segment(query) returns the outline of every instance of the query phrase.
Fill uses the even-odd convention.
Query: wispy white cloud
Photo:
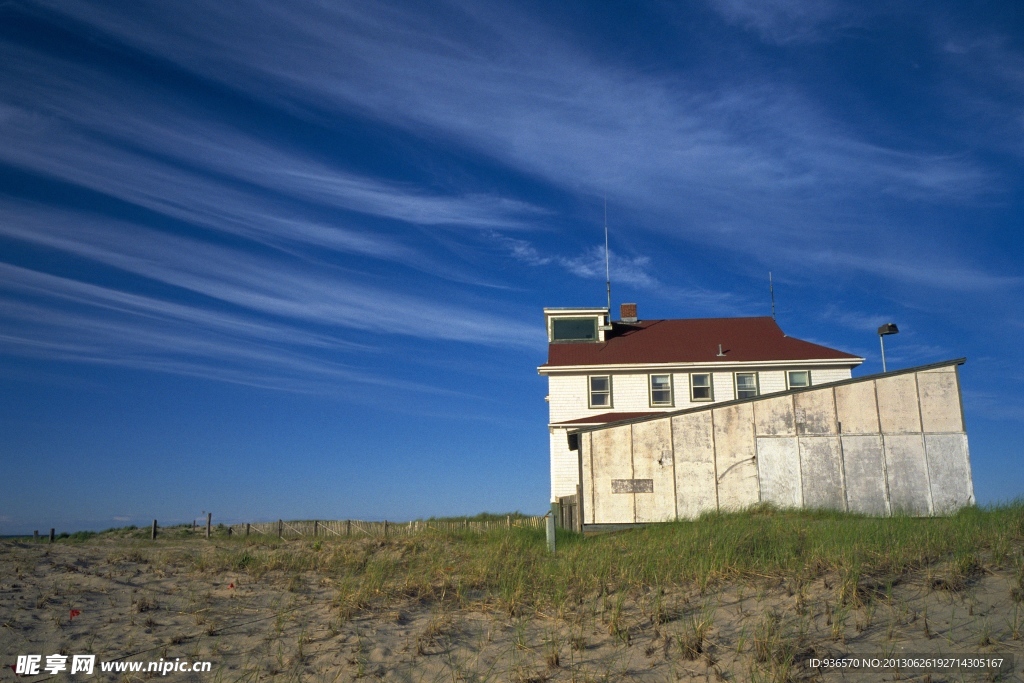
[[[859,5],[832,0],[817,0],[811,3],[800,0],[710,0],[710,5],[728,21],[758,33],[763,40],[772,43],[782,44],[823,40],[835,31],[858,24],[862,18]]]
[[[650,275],[651,259],[645,256],[625,256],[609,251],[608,258],[610,275],[617,282],[644,289],[653,289],[663,285]],[[606,273],[604,249],[596,245],[576,257],[563,257],[559,259],[560,264],[573,274],[586,279],[603,279]]]
[[[624,256],[609,249],[607,273],[615,286],[625,285],[665,299],[670,299],[692,311],[709,311],[716,315],[749,313],[748,305],[732,293],[666,283],[651,273],[657,269],[648,256]],[[604,246],[594,245],[580,254],[573,256],[543,254],[529,241],[496,234],[490,236],[515,259],[530,266],[556,266],[582,279],[604,281],[606,275]]]
[[[240,25],[227,7],[211,7],[185,21],[179,9],[157,5],[143,12],[111,10],[91,4],[62,3],[58,8],[145,51],[268,101],[364,115],[428,138],[442,138],[578,194],[604,195],[642,217],[645,230],[670,232],[685,239],[764,257],[788,252],[790,243],[813,229],[817,242],[836,250],[848,249],[850,235],[873,242],[887,230],[878,201],[865,205],[865,196],[938,205],[971,202],[999,191],[998,178],[968,155],[935,152],[921,145],[889,146],[873,141],[817,105],[795,86],[727,76],[714,83],[687,74],[655,75],[601,64],[549,27],[516,14],[513,9],[467,5],[432,5],[429,12],[407,7],[290,4],[287,12],[270,2],[251,5],[248,21]],[[819,27],[844,22],[848,7],[828,2],[815,7],[781,0],[761,5],[722,0],[721,11],[766,29],[786,23]],[[880,275],[927,284],[937,281],[891,268]],[[504,220],[529,224],[530,208],[514,207]],[[342,194],[376,206],[375,194],[348,189]],[[858,270],[863,262],[839,258],[839,267]],[[395,209],[407,220],[417,220],[417,210]],[[980,269],[963,264],[964,277]]]
[[[36,211],[0,201],[0,235],[51,248],[264,315],[278,316],[315,324],[369,331],[387,330],[390,334],[501,346],[536,347],[535,329],[518,321],[452,304],[368,285],[357,276],[344,274],[340,269],[277,259],[112,221],[97,222],[78,215],[62,215],[57,212]]]
[[[944,290],[971,291],[1006,290],[1019,288],[1024,282],[1024,277],[994,274],[957,264],[953,254],[942,258],[920,253],[908,253],[899,258],[883,256],[871,256],[840,251],[813,251],[797,248],[792,251],[792,258],[798,262],[816,264],[822,269],[833,268],[852,269],[892,279]]]
[[[973,144],[1024,159],[1024,53],[1012,35],[992,31],[980,32],[935,21],[934,40],[938,46],[936,51],[943,66],[942,92],[946,113],[961,124],[960,134]]]
[[[211,116],[198,105],[175,101],[174,93],[155,86],[141,87],[85,65],[62,60],[5,44],[2,51],[8,65],[6,80],[29,84],[26,91],[19,90],[8,98],[25,102],[20,106],[8,106],[5,156],[16,163],[131,200],[142,198],[153,199],[175,195],[166,191],[169,176],[181,184],[209,184],[218,193],[229,187],[210,176],[226,178],[273,193],[295,199],[415,224],[510,229],[528,226],[527,221],[548,212],[517,199],[474,193],[457,196],[426,192],[422,187],[372,179],[326,163],[321,155],[246,133]],[[107,115],[112,103],[131,99],[131,107],[124,107],[116,118]],[[139,179],[123,174],[124,167],[139,168],[143,175]],[[46,156],[56,150],[62,155],[55,160]]]
[[[450,390],[366,371],[376,351],[365,345],[336,340],[280,325],[276,327],[234,316],[203,311],[28,271],[3,267],[4,286],[0,287],[0,353],[32,358],[132,368],[188,376],[278,390],[334,394],[351,383],[431,394],[450,394]],[[38,303],[29,303],[3,294],[4,289],[21,295],[29,287]],[[66,307],[69,292],[76,306]],[[74,296],[85,291],[86,297]]]
[[[883,324],[892,320],[892,314],[869,313],[843,308],[831,303],[825,309],[820,316],[822,320],[854,330],[870,332],[874,331]]]

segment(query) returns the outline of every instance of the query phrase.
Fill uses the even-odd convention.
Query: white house
[[[549,345],[548,361],[537,370],[548,379],[551,485],[551,501],[575,494],[580,480],[578,453],[569,450],[566,429],[605,424],[798,388],[850,379],[853,368],[863,362],[864,358],[785,335],[772,317],[639,320],[635,304],[622,304],[620,320],[612,322],[607,308],[544,308]]]

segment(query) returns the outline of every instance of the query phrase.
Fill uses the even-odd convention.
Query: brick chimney
[[[637,314],[637,305],[634,303],[624,303],[620,305],[620,321],[624,323],[635,323],[638,321]]]

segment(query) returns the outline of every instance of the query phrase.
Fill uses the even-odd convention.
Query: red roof
[[[652,320],[629,324],[616,322],[605,342],[550,343],[548,361],[543,367],[667,363],[725,363],[771,361],[830,360],[848,360],[855,365],[862,360],[857,356],[834,349],[787,336],[770,316],[769,317],[725,318]],[[718,356],[719,343],[725,356]]]
[[[613,412],[587,416],[571,420],[560,422],[555,424],[565,425],[601,424],[625,420],[629,420],[663,414],[666,411],[656,411],[652,412],[623,412],[617,413]]]

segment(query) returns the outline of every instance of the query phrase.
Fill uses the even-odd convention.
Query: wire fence
[[[227,525],[229,535],[263,535],[283,538],[394,537],[436,532],[474,532],[479,533],[502,529],[522,528],[545,529],[545,516],[509,516],[503,519],[473,520],[424,520],[405,522],[346,520],[312,520],[263,522]]]

